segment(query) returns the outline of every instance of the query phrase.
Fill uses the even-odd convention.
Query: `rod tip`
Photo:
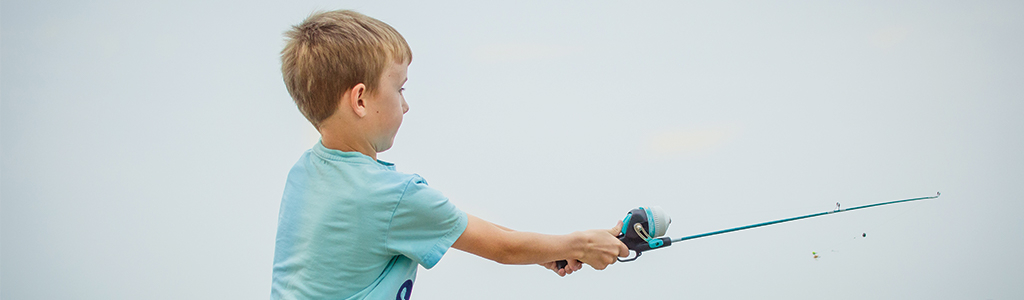
[[[941,197],[941,193],[937,191],[936,193],[936,197],[937,199],[940,195]]]

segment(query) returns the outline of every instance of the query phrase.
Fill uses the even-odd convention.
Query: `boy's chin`
[[[390,149],[393,145],[393,139],[388,141],[385,143],[380,143],[376,148],[375,146],[376,150],[377,153],[381,153],[386,151]]]

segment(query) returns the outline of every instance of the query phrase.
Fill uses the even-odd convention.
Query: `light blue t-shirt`
[[[414,283],[418,264],[428,269],[433,267],[467,227],[467,216],[438,191],[429,187],[424,179],[417,175],[396,172],[393,164],[376,160],[357,152],[344,152],[326,148],[318,142],[313,148],[305,152],[289,173],[281,203],[273,269],[271,299],[408,299]]]

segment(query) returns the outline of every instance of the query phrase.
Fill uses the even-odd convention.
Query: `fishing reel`
[[[671,222],[671,218],[658,206],[653,206],[649,207],[641,207],[631,210],[624,219],[621,231],[617,238],[625,244],[628,248],[636,253],[635,257],[624,259],[617,259],[621,262],[627,262],[635,260],[645,251],[666,247],[671,245],[672,242],[670,237],[664,237]]]
[[[671,218],[658,206],[633,208],[623,220],[623,225],[617,238],[627,246],[631,250],[636,253],[633,257],[625,259],[617,258],[619,262],[628,262],[636,260],[642,252],[655,249],[659,249],[671,245],[672,242],[670,237],[664,237],[671,222]],[[556,263],[557,268],[561,269],[567,265],[567,261],[561,260]]]

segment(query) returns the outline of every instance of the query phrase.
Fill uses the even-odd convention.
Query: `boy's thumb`
[[[623,224],[622,220],[619,220],[615,226],[611,229],[608,232],[614,236],[618,236],[621,232]]]

